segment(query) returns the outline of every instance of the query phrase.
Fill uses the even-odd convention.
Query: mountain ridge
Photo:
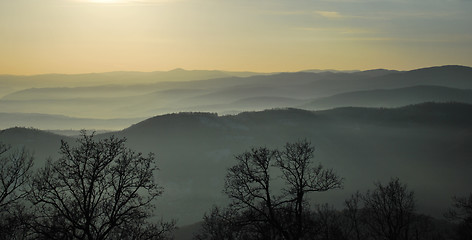
[[[120,131],[98,134],[97,139],[112,136],[127,138],[127,146],[139,152],[156,154],[160,170],[157,174],[157,180],[165,189],[161,199],[157,202],[160,215],[166,218],[178,218],[181,225],[197,222],[212,205],[226,203],[227,199],[221,194],[226,169],[234,163],[234,156],[252,147],[265,146],[271,148],[283,146],[286,142],[307,139],[316,146],[315,161],[334,169],[346,179],[345,189],[331,193],[317,195],[310,200],[318,203],[329,202],[335,206],[342,206],[344,199],[357,190],[363,191],[375,181],[387,180],[391,177],[399,177],[411,186],[424,208],[420,211],[440,216],[450,204],[450,197],[468,190],[472,179],[469,170],[472,165],[469,157],[472,153],[472,105],[460,103],[427,103],[399,108],[340,108],[323,111],[310,111],[290,108],[241,113],[237,115],[220,116],[215,113],[178,113],[162,115],[147,119]],[[57,158],[61,139],[71,142],[74,138],[55,135],[36,130],[14,128],[0,132],[0,141],[16,146],[23,146],[36,153],[35,165],[39,168],[48,157]]]
[[[415,86],[390,89],[379,89],[348,92],[337,94],[328,97],[316,99],[299,107],[306,109],[326,109],[347,106],[370,107],[397,107],[431,101],[440,102],[457,102],[472,103],[472,89],[461,89],[448,87],[429,85],[419,85]]]

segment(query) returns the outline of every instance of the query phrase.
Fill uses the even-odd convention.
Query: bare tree
[[[282,151],[269,149],[265,147],[254,148],[247,152],[236,156],[237,164],[229,169],[226,177],[225,192],[232,201],[231,208],[244,213],[252,213],[250,221],[257,223],[264,222],[270,229],[265,229],[264,234],[269,239],[303,239],[311,227],[308,223],[310,218],[310,209],[306,199],[306,194],[312,192],[321,192],[342,187],[342,179],[335,174],[332,169],[325,169],[320,165],[314,167],[312,161],[314,149],[308,141],[304,140],[293,143],[287,143]],[[283,186],[281,191],[277,191],[277,184]]]
[[[20,149],[13,149],[4,144],[0,143],[0,239],[23,239],[27,237],[26,222],[29,218],[25,208],[23,200],[27,196],[28,192],[26,188],[31,176],[31,169],[33,165],[33,157],[24,148]]]
[[[19,150],[13,150],[5,144],[0,143],[0,212],[8,211],[9,208],[19,200],[24,198],[27,194],[25,187],[31,176],[30,170],[33,165],[33,158],[24,148]],[[8,156],[3,156],[8,154]]]
[[[305,215],[307,211],[304,209],[305,203],[305,194],[312,192],[323,192],[332,189],[341,188],[342,184],[342,179],[336,175],[332,169],[324,169],[322,165],[313,166],[313,160],[315,148],[307,140],[291,143],[286,143],[284,151],[278,151],[276,157],[276,165],[283,173],[282,177],[285,181],[286,187],[284,191],[286,195],[283,202],[290,202],[294,211],[295,215],[293,226],[296,227],[291,229],[291,235],[296,239],[301,239],[309,226],[305,226],[304,221]]]
[[[353,239],[358,240],[365,239],[362,229],[363,228],[362,223],[362,219],[361,221],[363,211],[361,208],[361,199],[362,195],[358,192],[354,193],[349,199],[345,200],[345,209],[343,212],[347,222],[345,225],[346,235],[350,238],[348,239]]]
[[[357,192],[345,201],[345,208],[343,211],[344,222],[343,227],[344,234],[346,238],[355,240],[366,239],[404,240],[413,239],[417,240],[424,239],[444,239],[441,230],[435,228],[435,224],[429,216],[418,214],[415,212],[416,208],[415,204],[414,193],[408,190],[406,185],[402,184],[398,178],[393,178],[386,186],[379,183],[375,183],[376,189],[368,191],[364,194]]]
[[[157,169],[153,154],[144,156],[125,147],[125,139],[120,139],[113,137],[101,140],[95,140],[93,135],[88,135],[83,130],[81,137],[77,139],[77,145],[73,147],[66,142],[62,140],[60,150],[61,157],[56,161],[49,160],[44,168],[40,170],[34,178],[32,184],[31,200],[35,207],[36,218],[33,227],[40,237],[52,239],[109,239],[124,229],[130,229],[137,230],[136,224],[144,224],[146,219],[150,217],[153,206],[152,201],[162,193],[162,188],[155,183],[154,173]]]
[[[273,196],[271,182],[270,169],[274,162],[276,151],[262,147],[260,148],[254,148],[250,151],[236,156],[238,163],[229,169],[226,178],[224,191],[232,200],[231,207],[237,211],[246,212],[252,212],[254,217],[253,222],[258,222],[260,221],[269,223],[274,229],[270,235],[275,239],[275,231],[285,234],[282,225],[276,217],[276,211],[281,203]]]
[[[376,189],[369,191],[362,197],[364,204],[364,209],[366,216],[364,219],[369,231],[374,239],[399,240],[407,240],[411,238],[411,229],[414,222],[415,203],[413,191],[407,191],[407,186],[401,183],[398,178],[394,178],[387,185],[383,185],[380,183],[376,183]]]
[[[455,238],[462,240],[468,239],[472,239],[472,193],[467,197],[454,197],[453,200],[454,200],[453,207],[445,216],[458,224],[457,226]]]

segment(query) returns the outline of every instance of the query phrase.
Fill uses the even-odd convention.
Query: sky
[[[381,68],[404,70],[441,65],[461,65],[472,66],[472,0],[147,0],[0,0],[0,74],[26,75],[52,73],[80,73],[119,71],[163,71],[177,68],[192,69],[269,72],[294,71],[314,69],[363,70]]]

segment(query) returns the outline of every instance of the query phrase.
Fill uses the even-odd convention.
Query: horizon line
[[[269,72],[261,71],[239,70],[231,70],[209,69],[195,69],[175,68],[168,70],[139,71],[137,70],[119,70],[109,71],[91,72],[69,73],[52,72],[48,73],[24,74],[20,74],[0,73],[0,76],[11,76],[26,77],[48,75],[81,75],[98,74],[121,73],[166,73],[176,71],[185,71],[189,72],[194,71],[209,71],[235,73],[244,73],[267,74],[289,73],[308,72],[314,71],[325,72],[361,72],[375,70],[380,70],[397,71],[404,72],[422,69],[441,67],[455,66],[472,68],[472,66],[463,65],[457,64],[446,64],[444,65],[436,65],[416,68],[406,69],[380,68],[353,69],[345,70],[347,69],[332,69],[334,68],[324,69],[313,68],[291,71],[279,71]]]

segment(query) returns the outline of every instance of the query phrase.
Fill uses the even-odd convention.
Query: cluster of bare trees
[[[200,239],[230,240],[234,239],[301,240],[309,239],[340,240],[382,239],[389,240],[450,239],[472,239],[472,196],[454,198],[454,204],[447,216],[454,224],[454,233],[446,234],[437,230],[431,217],[417,214],[414,195],[397,177],[386,184],[375,183],[375,188],[364,193],[357,192],[347,199],[343,210],[337,210],[329,205],[310,206],[313,194],[341,188],[344,180],[331,169],[327,169],[313,161],[315,148],[307,140],[287,144],[281,150],[264,147],[255,148],[236,156],[237,164],[228,169],[224,191],[232,202],[226,208],[215,207],[205,215],[201,230],[194,238]],[[162,189],[153,178],[157,169],[153,153],[145,156],[126,147],[125,140],[113,137],[97,140],[95,136],[83,133],[74,145],[61,141],[60,158],[54,161],[48,160],[45,166],[33,172],[33,157],[24,149],[16,150],[0,143],[0,239],[169,239],[176,223],[153,220],[153,200],[162,195]]]
[[[472,193],[467,197],[454,197],[454,202],[453,207],[446,215],[448,218],[457,223],[456,235],[456,239],[461,240],[472,239]]]
[[[307,200],[307,195],[312,192],[322,192],[342,187],[342,179],[331,169],[326,169],[321,165],[313,165],[314,148],[308,141],[300,141],[295,143],[287,143],[283,150],[271,149],[264,147],[254,148],[247,152],[236,156],[237,164],[229,169],[226,177],[225,192],[232,201],[229,207],[224,209],[214,208],[210,214],[205,215],[202,232],[195,237],[199,239],[304,239],[315,234],[315,231],[311,208]]]
[[[347,224],[344,230],[344,236],[348,239],[380,239],[397,240],[420,239],[434,239],[434,233],[430,223],[428,217],[417,214],[416,211],[414,193],[408,190],[406,185],[401,183],[398,178],[394,178],[385,185],[376,182],[374,190],[370,190],[363,194],[357,192],[345,201],[345,208],[342,214]]]
[[[456,198],[454,208],[450,214],[450,218],[460,221],[457,232],[451,233],[438,231],[432,218],[416,212],[414,193],[396,177],[386,184],[375,183],[375,188],[364,193],[357,192],[347,199],[343,210],[337,210],[327,204],[310,206],[309,201],[312,192],[321,192],[341,188],[343,179],[336,175],[332,169],[326,169],[322,166],[313,162],[314,148],[308,141],[304,140],[293,143],[287,143],[282,150],[264,148],[254,148],[235,157],[238,163],[228,170],[224,192],[231,200],[230,205],[222,208],[216,206],[208,213],[204,217],[201,231],[194,238],[200,240],[209,239],[213,240],[220,239],[230,240],[243,239],[277,239],[292,240],[311,239],[334,240],[409,240],[432,239],[471,239],[472,203],[472,195],[468,198]]]
[[[32,174],[33,159],[25,150],[9,152],[8,146],[1,145],[0,172],[0,193],[1,227],[0,238],[5,239],[158,239],[167,239],[175,224],[171,222],[150,221],[154,207],[153,200],[162,194],[162,188],[154,181],[154,173],[156,169],[154,154],[144,156],[131,150],[125,146],[125,140],[112,137],[100,140],[95,139],[93,135],[83,133],[73,146],[64,141],[61,142],[60,152],[61,157],[55,161],[49,160],[44,167]]]

